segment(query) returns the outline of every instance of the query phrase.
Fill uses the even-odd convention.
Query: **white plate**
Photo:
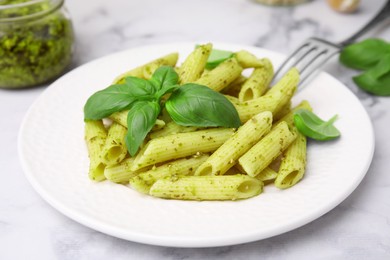
[[[207,202],[164,200],[143,195],[127,187],[108,182],[94,183],[88,179],[87,174],[89,161],[84,141],[83,105],[91,94],[109,85],[116,76],[122,72],[173,51],[179,51],[182,60],[194,47],[194,43],[176,44],[149,46],[117,53],[86,64],[72,71],[55,82],[41,95],[28,111],[19,133],[19,153],[26,176],[39,194],[52,206],[67,216],[87,226],[110,235],[137,242],[156,245],[182,247],[210,247],[237,244],[263,239],[289,231],[310,222],[329,211],[343,201],[358,185],[366,173],[372,159],[374,148],[374,138],[372,126],[369,117],[357,98],[341,83],[326,73],[321,73],[313,82],[294,97],[294,104],[303,99],[309,100],[315,112],[323,118],[329,118],[335,114],[339,115],[336,125],[343,135],[335,141],[321,143],[309,142],[307,171],[303,181],[288,190],[279,190],[271,186],[266,187],[264,193],[254,198],[240,201]],[[223,44],[213,44],[216,48],[230,50],[246,49],[259,56],[269,57],[275,64],[279,64],[283,56],[267,50],[246,46]]]

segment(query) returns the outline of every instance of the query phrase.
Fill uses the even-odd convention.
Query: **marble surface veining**
[[[281,235],[260,241],[234,246],[198,249],[173,248],[145,245],[114,238],[83,226],[62,215],[41,199],[24,177],[17,153],[17,134],[22,120],[28,108],[46,87],[13,91],[0,89],[0,171],[1,175],[0,188],[0,259],[171,259],[376,259],[390,259],[390,140],[388,132],[390,125],[390,98],[372,96],[358,89],[350,78],[358,72],[341,67],[335,59],[328,63],[325,69],[346,85],[360,100],[372,119],[376,138],[376,150],[372,164],[365,178],[355,191],[342,203],[324,216],[300,228]],[[73,19],[76,31],[77,45],[73,68],[99,57],[121,50],[144,45],[185,41],[208,42],[225,42],[259,46],[286,54],[308,37],[315,36],[337,41],[347,37],[368,21],[380,8],[384,0],[363,1],[359,12],[352,15],[342,15],[331,11],[323,0],[317,0],[292,8],[271,8],[246,0],[164,0],[127,1],[123,0],[67,0],[66,4]],[[366,36],[380,37],[390,42],[390,22],[385,22]]]

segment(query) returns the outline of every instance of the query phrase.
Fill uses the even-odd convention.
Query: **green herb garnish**
[[[343,49],[341,53],[339,58],[341,63],[350,68],[362,70],[367,70],[373,68],[382,59],[384,54],[390,53],[390,44],[389,44],[383,40],[379,39],[367,39],[358,43],[350,45]]]
[[[347,46],[340,54],[340,60],[345,66],[356,69],[365,70],[363,73],[353,78],[354,82],[362,89],[372,94],[384,96],[390,95],[390,44],[380,39],[368,39],[361,42]]]
[[[221,63],[226,60],[233,57],[234,55],[234,53],[230,51],[220,50],[216,49],[212,49],[206,64],[206,69],[212,69],[216,67]]]
[[[218,126],[237,127],[241,124],[238,113],[233,105],[221,94],[205,86],[190,83],[184,85],[176,90],[167,101],[165,105],[168,112],[173,120],[177,123],[184,126],[214,127]]]
[[[354,82],[361,88],[370,93],[381,96],[390,96],[390,52],[384,56],[377,65],[371,69],[353,78]]]
[[[113,113],[129,109],[127,118],[128,128],[126,139],[127,148],[132,157],[135,155],[146,136],[154,125],[163,106],[162,97],[169,93],[173,93],[166,101],[165,105],[168,113],[177,124],[187,126],[194,126],[207,127],[211,126],[234,127],[239,127],[241,123],[237,112],[235,108],[227,98],[205,86],[191,83],[181,86],[177,85],[178,81],[178,75],[172,67],[166,66],[162,66],[155,71],[150,80],[146,80],[134,77],[125,77],[125,83],[112,85],[105,89],[94,93],[87,101],[84,107],[84,120],[98,120],[107,117]]]
[[[336,138],[340,136],[340,132],[338,130],[333,124],[337,118],[337,114],[329,120],[325,122],[316,115],[310,111],[305,109],[298,109],[294,114],[294,123],[300,133],[310,138],[321,141],[331,140]]]

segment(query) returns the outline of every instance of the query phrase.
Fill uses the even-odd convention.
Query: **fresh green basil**
[[[124,79],[125,83],[129,88],[129,92],[131,92],[134,96],[141,97],[152,97],[153,95],[159,88],[155,86],[152,82],[147,80],[135,77],[129,76]]]
[[[126,137],[126,144],[129,152],[131,156],[134,156],[147,135],[155,124],[155,123],[160,112],[160,104],[156,102],[146,101],[139,101],[134,104],[129,111],[127,118],[128,131]]]
[[[172,67],[166,66],[162,66],[157,69],[153,74],[150,80],[155,86],[156,86],[157,90],[170,88],[169,87],[177,84],[178,80],[178,75]]]
[[[87,101],[84,107],[84,120],[98,120],[109,116],[113,113],[129,109],[127,120],[128,130],[126,137],[126,145],[131,156],[134,156],[147,135],[154,125],[161,110],[162,104],[161,98],[168,93],[172,93],[166,102],[167,111],[175,122],[182,125],[201,126],[209,126],[238,127],[241,123],[237,112],[234,106],[221,94],[212,90],[205,86],[194,84],[189,84],[182,86],[178,86],[178,75],[172,67],[163,66],[157,69],[153,74],[150,80],[147,80],[134,77],[126,77],[123,84],[119,84],[113,85],[92,95]]]
[[[353,78],[354,82],[361,88],[366,91],[373,94],[383,96],[390,96],[390,53],[385,55],[376,66],[369,70]]]
[[[348,67],[361,70],[366,70],[371,68],[377,64],[382,58],[385,54],[390,53],[390,44],[383,40],[379,39],[367,39],[358,43],[350,45],[343,49],[341,53],[339,58],[342,64]]]
[[[340,136],[340,132],[338,130],[333,124],[337,118],[337,114],[328,121],[324,121],[316,115],[310,111],[305,109],[298,109],[294,114],[294,123],[297,128],[299,132],[308,137],[316,140],[323,141],[334,139]]]
[[[205,86],[190,83],[182,86],[172,93],[171,97],[166,102],[165,106],[170,116],[178,125],[189,126],[214,127],[218,126],[229,127],[239,127],[241,124],[238,113],[230,101],[224,96],[218,92],[216,92]]]
[[[132,94],[129,86],[125,84],[119,84],[117,85],[113,85],[103,90],[97,92],[92,95],[87,101],[84,107],[84,116],[85,120],[98,120],[107,117],[113,113],[119,111],[127,109],[137,100],[137,95]]]
[[[207,68],[205,69],[212,69],[216,67],[221,63],[226,60],[233,57],[234,55],[234,53],[230,51],[220,50],[216,49],[212,49],[211,53],[210,54],[205,67]]]

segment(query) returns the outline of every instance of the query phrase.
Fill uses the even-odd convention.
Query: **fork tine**
[[[273,79],[273,82],[277,81],[281,76],[283,74],[293,67],[296,67],[300,71],[301,77],[301,82],[298,86],[302,86],[304,81],[307,81],[310,75],[320,68],[324,63],[334,55],[340,51],[340,46],[324,40],[315,38],[309,38],[292,53],[283,63],[277,70]]]
[[[328,52],[328,50],[324,49],[325,50],[320,50],[315,54],[314,55],[314,56],[309,59],[308,60],[300,70],[299,68],[299,70],[301,74],[301,76],[308,67],[309,67],[322,56],[327,54]]]
[[[285,59],[283,63],[279,66],[278,70],[275,72],[273,80],[275,81],[276,80],[281,77],[281,74],[284,74],[288,69],[292,67],[293,66],[286,66],[290,64],[288,63],[294,62],[293,59],[296,59],[296,55],[303,49],[309,45],[309,43],[308,42],[304,42],[304,43],[294,50],[294,52],[289,55],[287,59]]]
[[[306,84],[311,76],[315,75],[324,64],[326,62],[336,54],[339,52],[337,51],[332,51],[334,52],[329,52],[324,55],[318,55],[316,64],[314,65],[308,66],[306,67],[304,71],[301,71],[301,80],[299,86],[300,88]],[[306,70],[306,68],[307,68],[309,69]],[[320,57],[323,56],[322,58]]]

